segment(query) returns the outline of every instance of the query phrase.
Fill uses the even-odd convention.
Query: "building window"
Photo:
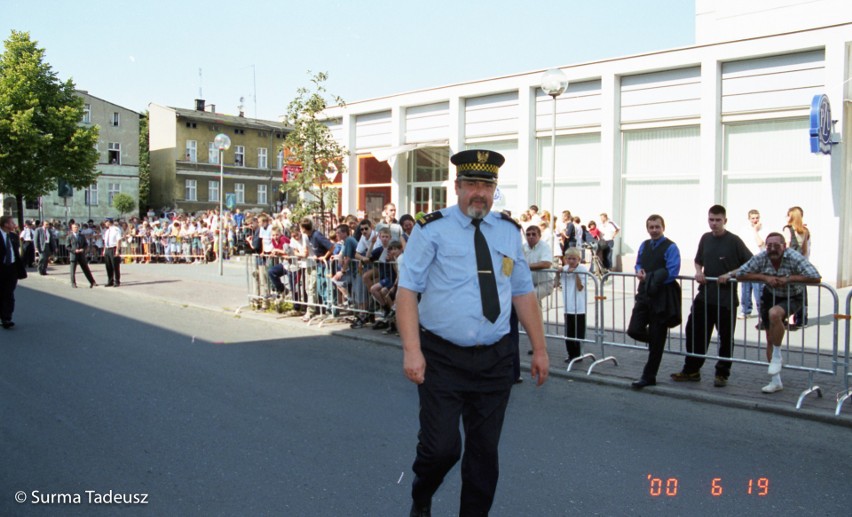
[[[219,151],[214,142],[208,142],[208,163],[213,164],[219,164]]]
[[[241,183],[235,183],[234,187],[236,200],[236,204],[245,204],[245,185]]]
[[[88,187],[85,191],[85,202],[86,206],[98,206],[98,186],[96,182]]]
[[[258,148],[258,159],[257,168],[263,169],[267,169],[267,148]]]
[[[277,155],[277,170],[281,170],[283,169],[284,155],[283,151],[279,151]]]
[[[108,163],[114,165],[121,165],[121,156],[120,143],[109,142],[108,145]]]
[[[537,169],[536,186],[528,203],[536,203],[542,211],[555,212],[557,220],[561,220],[561,211],[568,209],[576,216],[582,216],[585,222],[589,219],[596,218],[603,209],[599,204],[602,198],[600,172],[602,165],[602,150],[600,133],[582,133],[570,135],[561,135],[556,137],[556,155],[555,198],[557,206],[551,206],[554,194],[552,189],[553,179],[551,137],[544,137],[537,139]],[[519,213],[527,208],[519,200],[518,187],[526,178],[525,168],[519,166],[517,146],[513,143],[495,144],[489,142],[486,148],[503,154],[506,160],[500,171],[500,181],[499,188],[504,203],[492,208],[493,212],[508,208],[513,213]],[[504,146],[513,145],[509,148]]]
[[[208,182],[208,201],[213,202],[219,202],[219,180],[212,180]]]
[[[116,127],[120,125],[120,115],[118,112],[114,112],[112,117],[111,124]]]
[[[108,183],[108,205],[111,206],[113,205],[113,199],[115,195],[121,191],[119,183]]]
[[[197,180],[191,179],[187,179],[185,182],[185,201],[197,201]]]
[[[87,124],[91,123],[91,105],[89,104],[84,104],[83,110],[83,114],[82,123]]]
[[[414,156],[409,161],[408,173],[409,199],[409,213],[423,212],[427,213],[447,207],[447,193],[449,181],[449,148],[421,148],[413,152]],[[370,158],[362,166],[361,172],[365,198],[365,207],[369,217],[380,217],[384,203],[390,202],[390,167],[384,162],[376,163],[374,158]]]
[[[245,166],[245,160],[244,162],[245,154],[245,147],[238,145],[235,148],[235,155],[234,162],[236,166]]]
[[[268,204],[267,193],[267,185],[259,184],[257,187],[257,203],[260,205],[264,205]]]
[[[186,140],[186,160],[193,163],[197,163],[197,141],[193,140]]]

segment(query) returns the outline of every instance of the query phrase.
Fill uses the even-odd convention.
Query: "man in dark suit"
[[[66,247],[69,254],[71,288],[77,288],[75,275],[78,264],[89,282],[91,288],[95,287],[96,283],[89,268],[86,256],[86,250],[88,243],[85,236],[79,233],[79,225],[75,223],[71,225],[71,231],[67,237],[66,242]]]
[[[35,231],[34,241],[36,249],[39,253],[38,271],[40,275],[47,275],[47,268],[50,256],[56,251],[57,245],[53,236],[50,230],[50,223],[47,221],[43,221],[42,226]]]
[[[12,216],[1,216],[0,221],[0,321],[3,329],[11,329],[14,325],[12,318],[15,303],[14,294],[18,280],[27,277],[26,269],[19,252],[19,238],[15,232],[16,224]]]

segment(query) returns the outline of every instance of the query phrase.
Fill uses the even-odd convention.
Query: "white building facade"
[[[554,100],[540,89],[541,71],[404,93],[355,103],[328,112],[335,136],[351,152],[343,186],[342,214],[362,209],[374,216],[376,206],[392,200],[399,205],[399,214],[439,209],[455,202],[449,155],[467,148],[498,150],[507,160],[500,172],[498,207],[517,213],[532,204],[556,214],[568,209],[587,223],[606,211],[622,228],[616,251],[623,269],[630,271],[639,245],[647,236],[643,225],[648,215],[658,213],[666,219],[666,234],[681,246],[685,273],[689,273],[700,235],[707,230],[707,208],[717,203],[727,206],[730,231],[743,234],[750,208],[761,211],[765,231],[781,231],[789,207],[801,206],[812,237],[812,259],[827,282],[842,286],[852,283],[852,243],[849,126],[852,121],[850,71],[852,64],[852,3],[829,0],[812,2],[759,0],[744,7],[726,0],[696,2],[698,44],[689,47],[560,67],[570,81],[565,93]],[[811,154],[809,141],[812,98],[825,94],[831,103],[835,145],[830,154]],[[555,182],[552,186],[551,135],[556,127]],[[755,26],[761,29],[758,35],[748,35]],[[555,205],[550,201],[555,187]]]

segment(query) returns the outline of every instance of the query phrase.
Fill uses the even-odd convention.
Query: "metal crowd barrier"
[[[213,261],[216,257],[216,242],[210,240],[208,236],[199,234],[191,237],[183,237],[167,235],[125,235],[120,242],[120,250],[122,258],[127,262],[165,262],[169,263],[180,262],[189,263]]]
[[[839,416],[844,402],[848,400],[852,397],[852,388],[850,388],[850,377],[852,377],[852,372],[850,372],[850,361],[852,361],[852,356],[850,356],[850,319],[852,319],[852,290],[847,295],[845,302],[845,314],[842,315],[838,314],[838,319],[841,318],[845,320],[844,353],[843,373],[844,375],[844,391],[838,394],[836,406],[835,415]]]
[[[247,281],[250,305],[256,309],[267,310],[278,304],[278,308],[307,313],[311,322],[322,324],[340,320],[345,316],[382,316],[382,310],[377,301],[370,293],[369,278],[364,278],[371,269],[367,268],[359,261],[352,260],[346,274],[336,281],[334,276],[342,267],[338,259],[322,260],[310,258],[256,254],[247,259]],[[383,267],[395,267],[391,262],[373,265],[376,269]]]
[[[254,255],[246,263],[250,302],[256,309],[268,309],[273,301],[290,305],[294,310],[315,312],[320,323],[338,320],[341,314],[360,315],[380,315],[381,309],[364,281],[365,266],[356,260],[351,275],[336,283],[331,279],[340,266],[336,260],[324,261],[303,258]],[[852,291],[846,299],[845,315],[839,313],[839,296],[828,284],[806,285],[806,322],[800,330],[785,332],[782,348],[784,369],[807,372],[808,386],[799,397],[795,408],[800,409],[805,398],[813,393],[822,398],[822,390],[815,382],[815,374],[837,375],[842,370],[845,391],[837,396],[836,415],[840,413],[842,404],[851,398],[850,316],[852,308]],[[586,309],[586,336],[577,340],[587,349],[567,364],[567,372],[586,358],[593,360],[585,371],[588,376],[603,363],[618,364],[617,351],[621,349],[647,350],[647,344],[637,342],[626,334],[639,282],[635,274],[610,272],[601,277],[585,271],[585,295]],[[759,317],[759,306],[755,303],[756,315],[747,319],[738,319],[739,308],[732,309],[729,316],[733,346],[730,358],[718,354],[720,340],[715,329],[704,354],[689,353],[686,346],[687,323],[699,285],[693,277],[679,277],[682,296],[682,323],[669,331],[664,353],[702,358],[712,361],[724,360],[739,364],[767,367],[765,335]],[[542,270],[553,277],[553,285],[540,300],[546,338],[565,341],[564,283],[571,280],[560,269]],[[845,345],[843,358],[839,353],[839,319],[846,319]],[[276,271],[284,287],[279,291],[274,286],[269,271],[279,265]],[[730,296],[739,299],[740,285],[731,280]],[[715,278],[707,278],[706,289],[719,289]]]
[[[852,397],[850,363],[849,318],[852,295],[847,299],[846,316],[839,315],[839,299],[836,291],[828,284],[806,285],[805,319],[810,321],[800,330],[785,332],[782,348],[785,369],[808,372],[808,386],[799,397],[795,408],[800,409],[805,398],[813,393],[822,398],[822,390],[815,382],[815,374],[836,375],[842,368],[846,390],[842,397],[838,395],[838,414],[842,403]],[[586,372],[589,376],[600,365],[610,362],[618,364],[617,349],[647,350],[647,344],[637,342],[627,335],[627,327],[632,313],[638,282],[635,274],[609,272],[601,278],[587,272],[587,327],[586,338],[579,341],[601,351],[597,359],[593,353],[586,353],[568,363],[567,372],[578,362],[586,358],[593,359]],[[764,329],[760,328],[758,303],[756,314],[746,320],[738,319],[739,308],[731,310],[729,317],[733,344],[731,357],[722,357],[718,352],[720,343],[718,333],[715,329],[704,354],[689,353],[686,346],[687,323],[699,285],[693,277],[679,277],[682,295],[682,323],[669,331],[664,353],[702,358],[713,361],[726,360],[736,363],[767,367],[768,363],[765,358],[766,346]],[[564,317],[561,310],[563,294],[558,286],[551,295],[541,301],[546,338],[564,339],[562,332]],[[841,361],[839,354],[839,325],[837,320],[841,317],[847,318],[845,357]],[[731,281],[730,296],[739,298],[740,284]],[[707,289],[719,289],[715,278],[707,278]],[[558,270],[546,270],[555,277],[559,287],[561,274]]]

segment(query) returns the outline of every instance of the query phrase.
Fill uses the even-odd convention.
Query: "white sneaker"
[[[748,314],[739,313],[737,317],[737,319],[743,320],[747,319],[750,315]]]
[[[782,361],[780,357],[773,357],[769,363],[768,372],[769,375],[774,375],[780,373],[782,368]]]
[[[764,393],[774,393],[783,390],[783,384],[779,381],[778,383],[772,382],[765,386],[760,389]]]

